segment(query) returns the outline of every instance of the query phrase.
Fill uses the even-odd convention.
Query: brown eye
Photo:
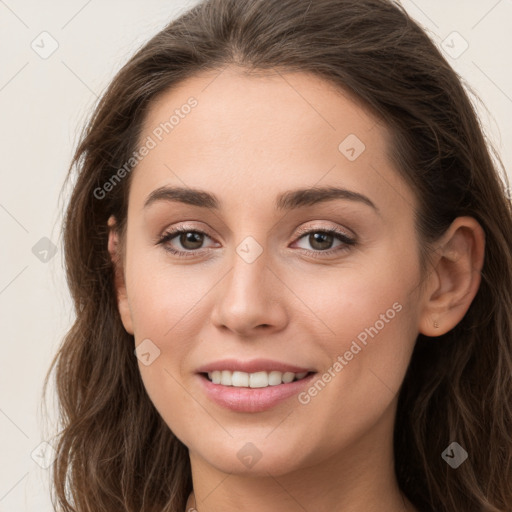
[[[179,234],[179,241],[183,248],[189,250],[195,250],[201,248],[204,238],[204,234],[197,232],[193,231],[184,232]]]
[[[210,238],[207,234],[201,231],[182,227],[167,232],[159,239],[157,243],[173,254],[186,257],[187,256],[193,256],[198,253],[195,251],[201,251],[205,238]]]
[[[298,241],[306,240],[306,241],[310,248],[306,247],[300,247],[303,249],[313,254],[329,254],[349,249],[349,246],[355,245],[356,241],[349,237],[342,231],[327,229],[311,229],[306,231],[302,231]],[[336,241],[340,242],[336,246],[332,246]]]
[[[328,233],[320,232],[310,233],[308,240],[312,248],[316,250],[325,250],[330,249],[333,243],[334,239],[333,235]]]

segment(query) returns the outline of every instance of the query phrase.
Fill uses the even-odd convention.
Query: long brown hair
[[[117,307],[113,268],[107,249],[107,219],[114,214],[122,234],[125,227],[130,174],[100,198],[97,192],[138,149],[141,126],[154,97],[199,72],[235,65],[249,72],[274,70],[310,72],[352,93],[385,124],[393,135],[388,154],[418,197],[420,209],[414,214],[424,256],[457,216],[470,215],[480,223],[486,234],[486,252],[480,288],[463,320],[451,331],[436,339],[419,335],[406,377],[400,390],[394,440],[396,474],[401,489],[419,510],[511,512],[512,508],[512,213],[499,173],[501,165],[489,150],[470,99],[459,79],[427,35],[401,7],[387,0],[205,0],[172,22],[143,46],[115,76],[87,124],[69,169],[68,180],[75,179],[64,220],[63,233],[67,277],[77,315],[45,378],[44,393],[54,368],[61,429],[55,447],[58,455],[52,468],[52,500],[59,511],[182,512],[192,485],[188,452],[158,414],[145,391],[134,354],[134,339],[122,327]],[[453,440],[469,453],[469,459],[455,470],[440,455]]]

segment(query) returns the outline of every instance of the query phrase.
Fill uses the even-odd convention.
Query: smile
[[[226,370],[218,371],[207,372],[207,377],[211,382],[225,386],[259,388],[284,384],[303,379],[309,372],[303,372],[297,373],[291,372],[269,371],[261,371],[250,373],[239,371],[232,371]]]

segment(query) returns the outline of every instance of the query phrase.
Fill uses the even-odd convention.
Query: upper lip
[[[312,369],[304,368],[273,360],[267,359],[255,359],[247,361],[243,361],[235,359],[222,359],[202,366],[197,369],[197,373],[206,373],[216,371],[228,370],[231,371],[240,371],[248,373],[254,373],[260,371],[274,371],[300,373],[305,372],[316,372]]]

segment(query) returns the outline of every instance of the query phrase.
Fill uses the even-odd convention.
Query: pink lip
[[[305,387],[309,385],[315,373],[311,373],[302,379],[289,383],[270,386],[263,388],[253,388],[226,386],[219,384],[214,384],[203,375],[199,375],[200,382],[207,396],[213,401],[219,405],[237,412],[260,412],[271,408],[280,402],[298,394]]]
[[[242,361],[234,359],[224,359],[202,366],[197,369],[197,373],[206,373],[214,371],[220,371],[224,370],[235,371],[240,371],[248,373],[254,373],[260,371],[275,371],[299,373],[304,372],[315,372],[316,370],[296,366],[267,359],[256,359],[249,361]]]

